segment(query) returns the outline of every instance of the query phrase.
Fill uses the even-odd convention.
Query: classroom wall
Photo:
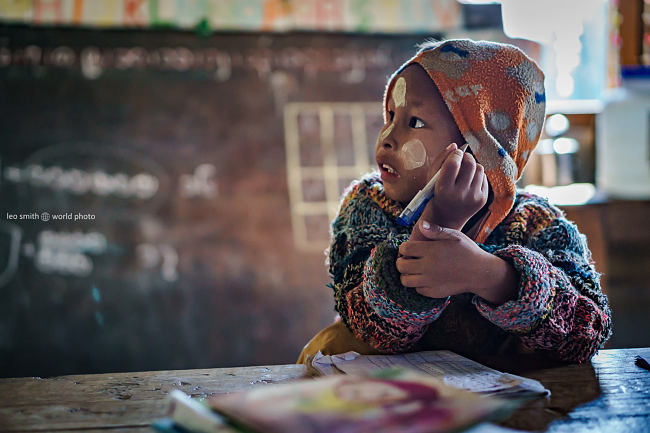
[[[73,373],[192,368],[293,362],[309,337],[332,321],[334,314],[324,251],[341,193],[351,180],[372,168],[374,141],[381,123],[380,102],[387,76],[413,53],[415,44],[432,35],[377,35],[317,33],[213,33],[158,29],[107,30],[0,24],[0,326],[0,377]],[[609,347],[648,345],[645,333],[638,334],[639,323],[646,323],[647,249],[635,221],[645,221],[647,203],[612,203],[603,204],[594,218],[591,207],[576,207],[569,215],[588,236],[614,310],[615,332]],[[512,40],[531,54],[535,44]],[[473,36],[505,41],[503,34]]]
[[[403,33],[445,31],[461,27],[461,6],[457,0],[404,0],[398,1],[317,0],[101,0],[12,0],[0,2],[0,20],[24,23],[40,26],[78,26],[110,28],[161,28],[196,29],[203,33],[213,30],[256,31],[275,31],[284,32],[290,30]]]
[[[305,34],[214,34],[208,37],[179,31],[119,31],[0,26],[0,292],[0,376],[192,368],[293,362],[309,337],[332,321],[334,313],[325,260],[329,224],[344,186],[372,166],[374,142],[381,123],[380,101],[387,76],[412,53],[419,36],[360,36]]]

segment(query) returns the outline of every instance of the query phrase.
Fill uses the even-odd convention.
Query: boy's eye
[[[389,109],[388,115],[389,113],[389,120],[392,122],[394,118],[394,111],[390,110]]]
[[[416,117],[411,117],[409,124],[409,127],[414,128],[420,128],[424,127],[424,124],[422,120]]]

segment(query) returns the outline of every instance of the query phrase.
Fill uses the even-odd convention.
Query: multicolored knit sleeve
[[[497,245],[485,245],[485,249],[510,263],[519,275],[518,297],[497,307],[477,296],[473,300],[480,314],[504,330],[520,335],[522,343],[530,349],[544,351],[564,361],[583,362],[589,360],[611,335],[611,313],[606,296],[602,293],[598,274],[595,270],[585,236],[580,233],[574,224],[566,220],[562,212],[540,197],[528,194],[518,199],[513,210],[500,226]]]
[[[342,203],[339,213],[332,226],[332,241],[329,253],[330,271],[333,281],[331,285],[334,291],[335,307],[343,321],[356,337],[385,353],[395,353],[407,350],[419,340],[429,324],[437,318],[448,303],[448,299],[434,299],[419,295],[415,290],[401,285],[400,275],[395,266],[399,245],[408,239],[410,230],[398,226],[395,221],[396,205],[383,195],[383,186],[366,179],[355,185],[348,191]]]

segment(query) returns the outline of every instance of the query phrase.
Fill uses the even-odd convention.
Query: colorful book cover
[[[327,376],[315,379],[255,388],[251,390],[216,396],[208,401],[209,406],[226,417],[235,425],[245,430],[276,433],[311,432],[345,433],[350,432],[367,432],[378,433],[391,432],[428,433],[458,431],[480,422],[505,416],[518,406],[520,402],[484,396],[448,386],[438,379],[409,370],[399,369],[382,370],[373,377],[348,375]]]

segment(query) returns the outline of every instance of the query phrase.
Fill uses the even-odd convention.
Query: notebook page
[[[330,356],[328,360],[339,370],[347,374],[368,374],[389,367],[398,367],[414,369],[441,379],[446,383],[455,387],[475,392],[490,393],[513,388],[525,382],[527,386],[530,380],[517,376],[500,372],[449,351],[428,351],[395,355],[372,355],[362,356],[354,352]],[[539,384],[538,391],[545,389]]]

